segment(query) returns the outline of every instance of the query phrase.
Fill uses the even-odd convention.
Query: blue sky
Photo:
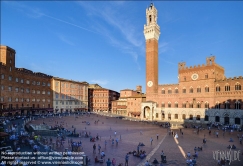
[[[93,1],[75,1],[67,2],[59,1],[55,2],[43,1],[36,2],[24,1],[20,2],[14,1],[1,1],[1,45],[6,45],[16,50],[16,66],[26,68],[36,72],[41,72],[58,77],[91,83],[99,83],[102,87],[118,91],[128,88],[135,89],[137,85],[143,85],[143,93],[145,90],[145,40],[143,32],[145,21],[145,10],[149,6],[151,1],[101,1],[97,2]],[[237,1],[234,2],[224,1],[219,2],[215,1],[181,1],[177,2],[161,1],[154,1],[154,4],[158,11],[158,23],[160,27],[161,33],[159,41],[159,84],[178,83],[178,62],[186,61],[187,66],[192,66],[206,63],[206,56],[216,55],[216,63],[224,67],[226,77],[243,76],[243,2]]]

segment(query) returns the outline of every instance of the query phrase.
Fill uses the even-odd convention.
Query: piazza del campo
[[[157,23],[158,11],[152,2],[146,10],[146,23],[143,30],[146,46],[146,93],[142,93],[142,88],[139,84],[135,90],[129,89],[124,89],[119,92],[102,87],[97,84],[90,84],[85,81],[77,81],[56,77],[43,73],[15,67],[16,51],[8,46],[1,45],[0,67],[1,81],[0,97],[1,131],[1,165],[14,165],[18,166],[29,165],[79,165],[130,166],[169,165],[173,166],[190,165],[206,166],[221,165],[243,166],[243,148],[242,144],[243,134],[242,130],[243,122],[243,76],[226,78],[224,68],[216,63],[216,56],[205,57],[205,64],[190,66],[186,66],[186,62],[178,62],[178,83],[170,84],[159,84],[158,62],[160,27]],[[32,152],[27,155],[23,152]]]

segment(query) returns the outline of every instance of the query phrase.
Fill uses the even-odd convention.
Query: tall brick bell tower
[[[146,98],[148,99],[150,95],[159,93],[158,92],[158,43],[160,32],[160,28],[157,23],[157,11],[152,2],[151,5],[146,10],[146,25],[144,25],[144,34],[146,41]]]

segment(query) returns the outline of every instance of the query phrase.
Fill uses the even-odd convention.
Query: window
[[[236,83],[235,88],[235,90],[241,90],[241,85],[238,83]]]
[[[32,98],[32,102],[35,102],[35,98]]]
[[[22,79],[20,79],[20,83],[24,83],[24,80]]]
[[[207,101],[205,104],[205,108],[209,108],[209,103]]]
[[[34,81],[33,80],[32,85],[36,85],[36,81]]]
[[[207,115],[205,115],[204,120],[204,121],[208,121],[209,120],[209,116]]]
[[[175,114],[174,117],[176,119],[178,119],[178,114]]]
[[[165,94],[165,90],[163,88],[161,92],[163,94]]]
[[[26,88],[26,93],[30,93],[30,89],[28,88]]]
[[[182,106],[182,108],[186,108],[186,103],[183,103]]]
[[[62,99],[64,99],[64,94],[62,94]]]
[[[42,102],[45,102],[45,99],[42,99]]]
[[[47,102],[50,102],[50,99],[47,99]]]
[[[18,94],[19,91],[19,88],[17,87],[16,86],[15,90]]]
[[[4,79],[4,74],[1,74],[1,79]]]
[[[227,84],[225,87],[225,91],[230,91],[230,86]]]
[[[47,94],[50,95],[50,91],[48,91]]]
[[[26,80],[26,84],[30,84],[30,81],[28,80]]]
[[[164,102],[163,104],[162,102],[161,107],[164,108],[165,106]]]
[[[156,118],[158,118],[158,113],[156,113]]]
[[[24,93],[24,89],[22,88],[20,88],[21,93]]]
[[[50,83],[47,83],[47,86],[50,87]]]
[[[186,119],[186,115],[184,114],[182,114],[182,119],[185,120]]]
[[[26,102],[29,102],[30,101],[29,98],[26,98]]]
[[[42,94],[45,94],[45,91],[42,91]]]
[[[193,120],[193,115],[189,115],[189,120]]]
[[[227,100],[224,104],[225,104],[225,109],[229,109],[230,108],[230,104]]]
[[[12,60],[10,59],[9,63],[10,62],[11,65]]]
[[[201,108],[201,103],[199,101],[197,104],[197,108]]]
[[[12,68],[10,66],[9,71],[12,71]]]
[[[12,98],[10,97],[8,97],[8,101],[11,102],[12,100]]]
[[[184,76],[184,81],[186,81],[186,76]]]
[[[38,81],[35,83],[38,85],[40,85],[40,82]]]
[[[4,85],[1,85],[1,90],[4,90]]]
[[[183,93],[186,93],[186,90],[187,89],[183,88]]]
[[[220,86],[218,84],[216,87],[216,92],[220,92]]]
[[[4,101],[4,97],[1,97],[1,102],[3,102]]]
[[[208,79],[208,74],[205,74],[205,79]]]
[[[218,101],[215,106],[216,109],[220,109],[221,105]]]
[[[12,86],[9,86],[8,89],[10,91],[12,91]]]
[[[40,94],[40,91],[39,90],[35,91],[38,93],[36,94]]]
[[[171,103],[168,103],[168,108],[171,108]]]
[[[235,101],[235,109],[241,109],[241,104],[238,100],[236,103]]]
[[[201,93],[201,88],[199,86],[197,89],[197,93]]]
[[[200,121],[200,115],[197,115],[196,118],[196,120]]]
[[[176,93],[178,93],[178,89],[176,87],[175,92]]]
[[[168,91],[168,94],[171,94],[172,92],[172,90],[170,88]]]
[[[178,103],[176,102],[174,106],[176,107],[174,108],[178,108]]]
[[[55,95],[57,100],[59,98],[59,94],[57,93]]]
[[[18,102],[18,98],[16,98],[15,101]]]
[[[193,103],[190,103],[189,106],[189,108],[193,108]]]
[[[35,100],[38,102],[40,102],[40,99]]]
[[[191,86],[189,93],[193,93],[193,88]]]
[[[16,81],[17,83],[19,79],[16,77]]]
[[[9,81],[12,81],[12,76],[9,76]]]
[[[42,86],[46,86],[46,83],[44,82],[42,82]]]
[[[209,87],[207,85],[205,88],[205,92],[209,92]]]

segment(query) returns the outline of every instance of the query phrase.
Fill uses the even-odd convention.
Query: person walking
[[[128,152],[125,157],[125,166],[128,166],[128,162],[129,158]]]
[[[114,157],[112,160],[112,166],[116,166],[116,161]]]
[[[100,155],[100,153],[101,147],[99,143],[98,145],[98,150]]]
[[[152,146],[152,144],[153,140],[151,136],[150,141]]]
[[[109,158],[108,157],[107,163],[106,161],[107,166],[111,166],[111,162]]]
[[[159,137],[159,136],[157,133],[156,137],[157,135],[157,141]]]
[[[96,144],[94,144],[93,147],[93,153],[96,153]]]

